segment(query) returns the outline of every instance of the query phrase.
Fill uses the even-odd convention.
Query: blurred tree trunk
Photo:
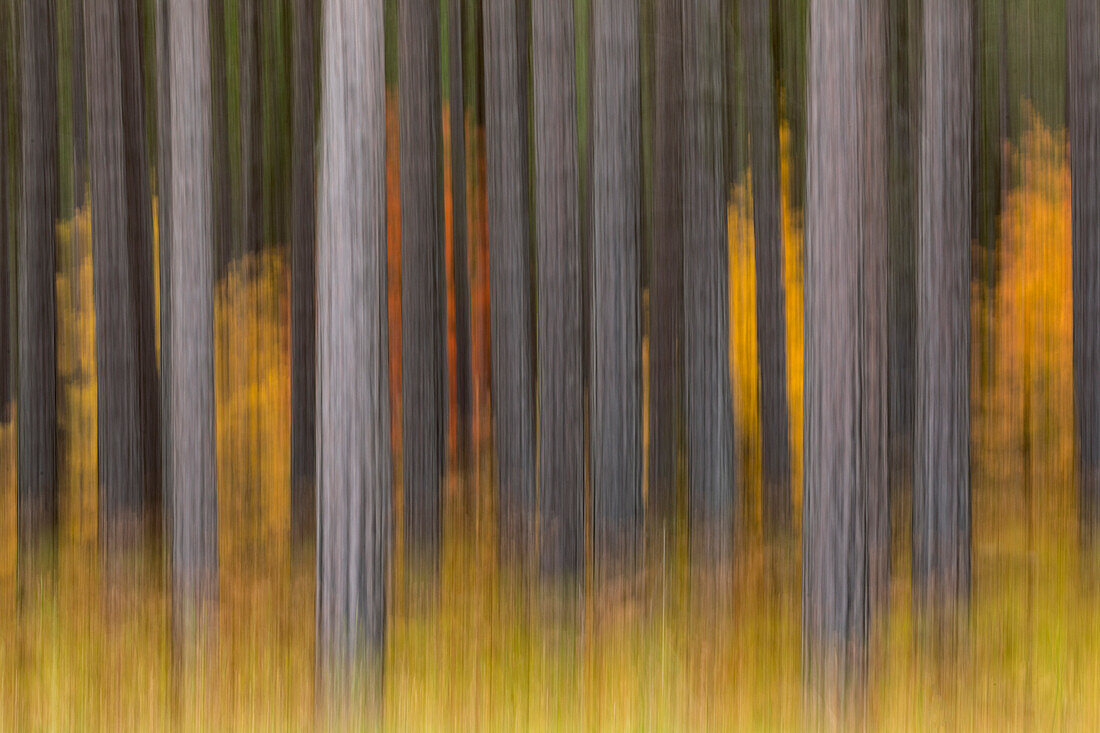
[[[386,625],[386,588],[391,530],[391,462],[386,300],[384,35],[382,5],[358,0],[330,0],[324,5],[318,228],[318,439],[317,660],[322,701],[338,704],[361,653],[365,653],[368,672],[381,675]]]
[[[806,73],[808,41],[808,8],[813,0],[778,0],[773,7],[776,18],[777,44],[780,61],[777,75],[782,91],[782,120],[786,122],[789,134],[789,158],[788,195],[792,212],[802,212],[806,196],[807,167],[807,104]]]
[[[474,414],[472,405],[473,393],[471,354],[471,310],[468,259],[466,168],[466,150],[464,85],[463,0],[450,0],[448,7],[449,93],[450,153],[451,170],[453,273],[455,312],[457,445],[458,466],[462,487],[463,515],[472,520],[475,488],[470,473]]]
[[[213,185],[214,249],[216,266],[215,283],[221,280],[226,274],[234,255],[233,232],[231,157],[229,142],[228,100],[227,83],[225,13],[225,0],[210,0],[209,7],[211,62],[211,93],[212,103]]]
[[[642,418],[640,301],[641,153],[641,93],[639,73],[639,3],[635,0],[608,0],[591,6],[591,179],[592,387],[592,480],[595,569],[598,583],[620,572],[629,580],[640,567],[642,508]]]
[[[316,441],[315,436],[315,362],[315,178],[314,157],[315,131],[315,3],[311,0],[296,0],[295,11],[293,62],[294,84],[291,252],[291,517],[293,537],[300,543],[307,542],[313,535],[315,516],[314,482]]]
[[[437,0],[403,0],[399,5],[399,113],[400,135],[402,334],[402,436],[405,558],[407,568],[426,571],[433,577],[438,573],[442,533],[441,490],[445,459],[446,383],[446,330],[442,169],[439,9]]]
[[[137,526],[144,509],[138,371],[138,351],[134,288],[130,257],[137,232],[131,233],[127,216],[128,199],[123,103],[123,75],[120,32],[121,10],[119,0],[87,0],[84,5],[88,60],[89,169],[90,173],[93,277],[96,324],[95,328],[98,417],[98,449],[100,538],[109,555],[134,547],[138,537]]]
[[[55,535],[58,516],[56,378],[56,300],[55,289],[56,223],[59,217],[58,106],[56,83],[56,13],[54,0],[42,0],[23,4],[20,43],[22,58],[22,208],[20,220],[18,331],[19,344],[18,457],[18,531],[20,554]]]
[[[492,397],[502,561],[525,564],[534,548],[534,513],[536,508],[534,377],[532,354],[527,151],[526,145],[525,66],[526,50],[517,42],[517,3],[512,0],[483,0],[485,115],[490,308]]]
[[[764,534],[766,538],[775,538],[789,531],[791,513],[788,402],[787,398],[785,277],[780,192],[778,137],[775,89],[771,42],[769,0],[740,2],[740,12],[746,86],[745,101],[751,147],[752,193],[756,278],[757,339],[759,359]]]
[[[261,0],[238,0],[239,93],[240,97],[239,122],[241,165],[240,169],[241,183],[240,191],[239,236],[236,255],[258,254],[262,246],[263,226],[262,211],[263,193],[262,139],[263,105],[261,81],[261,28],[264,12],[270,12],[270,8],[261,11]]]
[[[1092,0],[1067,0],[1068,130],[1072,187],[1074,387],[1077,428],[1077,459],[1080,533],[1084,550],[1091,555],[1096,549],[1097,528],[1100,524],[1100,385],[1096,382],[1100,368],[1100,234],[1100,7]]]
[[[682,0],[656,0],[653,55],[654,59],[653,194],[653,245],[649,271],[649,455],[648,512],[653,530],[662,533],[675,518],[681,411],[683,403],[683,360],[682,337],[684,308],[683,297],[683,219],[681,193],[682,176],[681,163],[683,112],[682,38],[681,34]]]
[[[924,0],[920,145],[918,288],[915,486],[914,495],[914,600],[938,613],[963,608],[970,595],[970,474],[969,455],[970,368],[970,187],[972,76],[959,71],[971,64],[971,4],[952,0]]]
[[[536,3],[532,17],[532,51],[533,57],[536,227],[538,263],[538,442],[539,448],[540,564],[544,573],[574,580],[584,579],[584,432],[580,258],[573,4],[563,3]]]
[[[217,503],[214,400],[212,155],[209,5],[203,0],[163,0],[160,48],[167,53],[160,109],[167,118],[160,128],[167,133],[161,150],[169,152],[164,171],[168,231],[164,253],[167,287],[162,305],[168,323],[165,344],[166,381],[165,482],[170,522],[173,613],[177,633],[215,620],[218,578]]]
[[[8,175],[9,107],[8,78],[8,49],[0,49],[0,423],[7,422],[10,418],[12,396],[11,373],[12,352],[11,347],[10,320],[12,307],[11,298],[12,287],[9,265],[11,233],[9,229],[11,192]],[[7,41],[7,8],[0,6],[0,40]]]
[[[154,299],[152,196],[147,146],[143,73],[145,57],[141,27],[142,7],[141,0],[124,0],[119,6],[122,73],[122,123],[125,175],[126,226],[130,288],[132,302],[137,375],[138,423],[142,484],[148,529],[157,529],[160,504],[160,427]]]
[[[685,336],[684,343],[688,473],[690,489],[690,509],[695,560],[712,568],[732,560],[735,534],[739,520],[739,488],[736,474],[730,381],[727,219],[725,181],[723,170],[723,29],[720,0],[684,0],[683,25],[684,72],[683,173]]]
[[[71,72],[72,115],[73,173],[74,207],[78,208],[84,205],[87,192],[87,170],[86,99],[84,17],[84,0],[70,0],[70,10],[72,22]]]

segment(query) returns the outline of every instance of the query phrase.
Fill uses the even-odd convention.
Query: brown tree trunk
[[[370,687],[379,697],[386,625],[386,595],[391,529],[391,465],[386,301],[384,55],[382,4],[347,0],[330,0],[324,4],[317,235],[318,271],[318,389],[317,482],[318,502],[316,636],[318,687],[322,704],[343,705],[359,661],[376,680]]]

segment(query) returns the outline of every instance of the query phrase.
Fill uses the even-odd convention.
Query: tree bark
[[[970,212],[971,94],[972,76],[958,71],[971,63],[971,4],[943,0],[926,0],[924,6],[920,151],[919,213],[917,359],[916,477],[914,503],[914,599],[940,613],[964,608],[970,592],[970,474],[969,455],[970,367]]]
[[[532,36],[534,99],[535,179],[538,303],[538,358],[539,532],[540,566],[544,574],[576,581],[584,577],[584,446],[580,261],[573,9],[572,3],[537,3],[532,14]]]
[[[1082,547],[1089,556],[1095,552],[1097,529],[1100,524],[1100,386],[1096,383],[1100,369],[1100,175],[1100,7],[1088,0],[1067,0],[1068,128],[1071,173],[1074,365],[1074,389],[1077,430],[1077,462],[1079,502],[1079,523]]]
[[[762,446],[763,519],[765,538],[774,539],[789,530],[791,514],[789,440],[786,359],[786,322],[783,237],[780,194],[778,135],[774,75],[771,45],[769,0],[740,3],[741,29],[745,56],[746,112],[749,127],[756,278],[757,341],[759,358],[761,434]]]
[[[649,272],[649,453],[647,510],[655,536],[668,527],[675,518],[681,411],[683,406],[683,350],[682,337],[684,309],[683,215],[681,193],[682,175],[681,171],[683,112],[682,38],[681,34],[682,0],[656,0],[654,44],[654,80],[653,89],[655,114],[653,130],[653,241]]]
[[[501,551],[503,562],[525,564],[533,548],[535,501],[534,372],[532,354],[527,152],[526,135],[525,48],[521,48],[517,36],[517,3],[512,0],[484,0],[486,153],[488,216],[492,394]]]
[[[317,659],[322,699],[338,704],[362,654],[369,674],[380,676],[386,628],[386,587],[391,529],[391,468],[386,305],[384,55],[382,2],[331,0],[324,5],[318,226],[318,424]]]
[[[56,77],[56,13],[54,0],[23,4],[20,46],[22,57],[22,210],[20,219],[19,284],[18,500],[17,519],[20,554],[53,536],[58,520],[57,482],[56,345],[56,300],[55,291],[56,225],[59,215],[58,123]]]
[[[639,8],[636,0],[607,1],[591,7],[591,212],[592,349],[591,354],[592,430],[591,441],[594,553],[597,584],[621,574],[629,580],[640,567],[642,508],[642,425],[640,301],[641,155],[641,102],[639,68]]]
[[[315,435],[315,365],[316,361],[315,330],[315,171],[314,167],[315,115],[314,79],[315,75],[315,3],[311,0],[296,0],[293,62],[294,70],[293,154],[291,248],[291,516],[293,537],[300,543],[309,540],[313,534],[315,515],[314,483],[316,442]]]
[[[0,290],[0,377],[0,423],[6,423],[10,418],[11,402],[12,398],[11,369],[12,360],[10,327],[12,282],[10,278],[9,258],[11,253],[9,223],[11,190],[9,186],[8,148],[9,136],[9,98],[8,81],[9,63],[8,50],[0,50]],[[9,37],[7,23],[7,7],[0,7],[0,39],[6,42]]]
[[[262,246],[263,230],[262,206],[263,202],[262,133],[263,107],[261,79],[261,33],[262,13],[259,0],[238,0],[239,96],[240,151],[241,155],[239,233],[236,255],[258,254]]]
[[[446,385],[445,376],[445,283],[442,183],[441,94],[439,47],[439,9],[437,0],[403,0],[398,6],[400,34],[399,51],[401,201],[402,365],[402,438],[404,510],[404,534],[406,566],[435,576],[438,572],[442,527],[441,485],[445,458]]]
[[[166,396],[165,474],[171,535],[173,614],[177,630],[199,623],[209,624],[216,609],[218,572],[213,320],[213,285],[212,148],[210,79],[210,34],[207,0],[166,0],[167,21],[160,47],[167,51],[168,86],[160,91],[169,98],[160,108],[168,114],[168,181],[168,235],[165,252],[168,287],[163,307],[167,309],[166,352],[167,375]]]
[[[719,0],[683,0],[684,93],[683,152],[684,251],[685,337],[684,347],[689,498],[695,562],[713,566],[732,561],[735,531],[739,517],[739,491],[735,470],[729,351],[728,249],[725,181],[723,173],[723,42]]]
[[[211,55],[211,78],[213,153],[213,185],[214,247],[216,267],[215,276],[217,283],[224,277],[235,254],[233,235],[232,192],[231,188],[232,180],[229,135],[225,17],[225,0],[209,0],[209,12]]]
[[[84,206],[88,183],[87,174],[86,90],[85,67],[84,0],[70,0],[70,12],[72,16],[71,77],[72,105],[73,171],[74,208]]]

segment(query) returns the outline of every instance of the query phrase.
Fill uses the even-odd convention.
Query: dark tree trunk
[[[135,334],[140,455],[143,495],[150,527],[155,527],[160,505],[160,427],[154,297],[152,198],[146,133],[143,72],[145,55],[142,36],[140,0],[125,0],[119,5],[122,72],[122,125],[125,162],[125,196],[129,276]]]
[[[93,282],[96,320],[96,360],[98,416],[98,448],[100,540],[110,555],[133,546],[138,536],[136,529],[144,509],[139,398],[134,286],[131,276],[131,236],[127,214],[128,199],[123,116],[123,76],[120,30],[120,3],[116,0],[86,0],[85,5],[88,63],[89,168],[91,185]]]
[[[576,580],[584,578],[584,426],[583,417],[581,296],[573,7],[571,3],[536,3],[532,17],[533,76],[538,304],[538,361],[539,529],[540,567],[545,574]]]
[[[213,154],[213,198],[215,273],[216,282],[225,276],[234,255],[231,186],[232,182],[230,156],[226,54],[225,11],[225,0],[210,0],[209,7],[211,62],[211,79]]]
[[[806,0],[778,0],[772,11],[778,15],[776,25],[778,31],[780,52],[782,56],[778,77],[782,89],[783,119],[787,123],[789,135],[789,159],[788,194],[792,212],[802,212],[806,196],[807,168],[807,100],[806,77],[808,41],[808,7],[813,3]]]
[[[810,718],[859,716],[866,668],[869,632],[884,603],[888,568],[888,519],[886,495],[886,245],[884,79],[885,28],[882,3],[859,0],[816,0],[811,6],[812,37],[809,50],[806,245],[805,459],[803,505],[803,578],[802,583],[804,671],[811,698]]]
[[[54,535],[58,519],[56,377],[56,308],[55,285],[56,225],[59,215],[58,142],[56,72],[56,16],[54,0],[23,4],[20,44],[22,55],[22,210],[20,219],[19,284],[19,323],[18,478],[18,533],[20,554]]]
[[[8,50],[4,49],[0,51],[0,423],[6,423],[10,418],[12,393],[11,376],[12,353],[11,348],[11,299],[12,287],[9,265],[11,233],[9,229],[9,221],[11,193],[8,176],[9,106],[8,76],[9,68]],[[7,43],[7,7],[0,7],[0,40]]]
[[[1096,381],[1100,368],[1100,193],[1100,7],[1090,0],[1067,0],[1068,125],[1072,187],[1074,388],[1077,429],[1077,461],[1081,542],[1086,553],[1094,554],[1100,517],[1100,384]]]
[[[492,395],[501,548],[503,562],[524,564],[533,548],[535,497],[534,378],[532,354],[527,152],[526,145],[525,67],[526,49],[520,47],[517,36],[517,3],[512,0],[483,0],[484,24],[486,120],[485,126],[487,183]]]
[[[294,75],[293,152],[291,248],[291,516],[293,537],[300,543],[308,541],[313,535],[315,515],[314,483],[315,465],[315,362],[315,173],[314,165],[315,119],[314,83],[315,73],[315,3],[310,0],[296,0],[293,55]]]
[[[683,26],[684,72],[684,107],[682,164],[684,217],[684,326],[685,394],[690,511],[695,560],[701,564],[718,564],[731,561],[739,512],[739,489],[735,469],[729,352],[728,247],[725,179],[723,173],[723,28],[719,0],[684,0]]]
[[[913,576],[915,600],[937,611],[950,611],[967,603],[970,589],[970,486],[969,443],[970,382],[970,235],[971,74],[958,72],[971,64],[971,4],[945,0],[928,0],[924,3],[920,147],[917,356]]]
[[[450,0],[448,7],[450,158],[451,166],[453,273],[455,313],[457,446],[458,467],[464,483],[463,496],[464,514],[472,516],[474,486],[468,475],[473,429],[473,391],[471,355],[471,311],[467,238],[466,145],[465,125],[463,45],[463,0]]]
[[[401,201],[402,365],[402,436],[405,556],[407,567],[437,574],[441,544],[441,486],[445,457],[445,418],[447,394],[445,384],[445,286],[442,184],[441,97],[439,45],[439,12],[437,0],[403,0],[399,5],[399,52]]]
[[[263,12],[270,12],[270,8],[261,8],[261,0],[238,0],[239,95],[240,153],[240,195],[239,234],[235,255],[258,254],[262,246],[263,228],[262,208],[263,200],[262,133],[263,107],[261,80],[261,27]]]
[[[757,340],[759,359],[764,534],[769,540],[786,533],[790,526],[791,503],[790,486],[789,427],[786,362],[786,322],[783,238],[780,195],[778,133],[770,27],[769,0],[740,2],[740,12],[746,86],[745,101],[751,148],[752,192],[756,277]]]
[[[681,159],[683,112],[682,38],[681,34],[682,0],[656,0],[654,43],[654,98],[652,207],[653,211],[653,241],[649,272],[649,425],[648,511],[656,542],[674,519],[676,510],[677,468],[680,444],[680,414],[683,398],[683,360],[682,337],[684,308],[683,293],[683,219],[681,195],[682,174]]]
[[[642,505],[642,429],[640,287],[641,169],[639,47],[639,9],[636,0],[607,1],[594,4],[591,10],[591,276],[592,291],[591,352],[592,434],[591,441],[594,551],[597,583],[621,573],[630,579],[640,565]]]
[[[318,188],[318,392],[317,481],[318,501],[316,637],[317,663],[322,701],[339,705],[360,654],[365,654],[368,673],[380,676],[386,628],[386,587],[391,529],[391,459],[386,304],[384,53],[382,5],[354,0],[330,0],[324,4],[320,168]]]
[[[162,88],[161,112],[167,112],[166,146],[169,158],[164,168],[169,218],[164,254],[168,286],[163,303],[168,323],[165,345],[166,381],[165,480],[171,542],[173,614],[177,631],[215,619],[218,565],[214,392],[212,158],[209,6],[202,0],[164,2],[160,17],[168,16],[159,47],[167,52],[167,85]]]
[[[84,0],[70,0],[70,12],[72,16],[71,67],[73,170],[73,194],[74,208],[83,206],[87,192],[87,168],[86,98],[84,16]]]

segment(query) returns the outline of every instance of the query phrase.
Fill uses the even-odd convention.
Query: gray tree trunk
[[[161,38],[161,48],[167,51],[168,86],[160,91],[169,98],[160,108],[168,114],[167,160],[168,232],[165,250],[168,287],[163,305],[168,323],[165,345],[166,380],[165,483],[170,521],[173,613],[178,630],[200,621],[209,622],[216,607],[218,566],[214,391],[212,157],[209,24],[207,0],[175,0],[167,3],[166,42]]]
[[[318,385],[317,480],[318,502],[317,577],[317,658],[322,694],[337,696],[361,660],[370,674],[380,675],[384,647],[391,516],[392,464],[390,434],[386,298],[384,37],[382,3],[356,0],[330,0],[324,5],[318,228]]]
[[[621,573],[629,579],[640,566],[642,510],[642,418],[640,301],[641,153],[641,110],[639,64],[639,5],[637,0],[606,0],[591,7],[591,231],[591,284],[592,288],[591,375],[592,417],[591,440],[592,522],[597,583]]]
[[[871,625],[884,603],[888,568],[888,518],[886,498],[886,249],[884,77],[885,28],[882,1],[816,0],[811,6],[808,96],[809,123],[807,153],[805,379],[803,529],[803,666],[811,704],[810,717],[859,715]]]
[[[1091,0],[1067,0],[1068,113],[1067,118],[1071,167],[1074,366],[1074,389],[1077,430],[1077,459],[1080,533],[1083,548],[1091,555],[1096,547],[1097,528],[1100,524],[1100,385],[1097,380],[1100,369],[1100,6]]]
[[[22,202],[18,284],[19,357],[17,530],[20,554],[55,534],[58,519],[56,380],[56,308],[55,285],[56,225],[59,215],[58,130],[56,76],[56,13],[54,0],[23,4],[20,46],[22,57]]]
[[[684,0],[682,22],[684,58],[684,108],[682,161],[684,218],[684,326],[685,394],[690,511],[695,560],[702,564],[715,564],[732,560],[735,532],[739,518],[739,490],[735,469],[729,352],[728,248],[725,180],[723,172],[723,28],[719,0]]]
[[[750,137],[756,278],[757,341],[759,358],[764,533],[767,538],[774,538],[789,531],[791,510],[789,440],[789,421],[786,372],[786,323],[783,238],[780,193],[778,133],[769,0],[740,2],[741,33],[743,42],[746,87],[745,104]]]
[[[544,574],[577,580],[584,577],[584,425],[582,379],[582,341],[576,109],[573,10],[572,3],[537,3],[532,9],[533,78],[538,305],[538,358],[539,532],[540,566]]]
[[[145,122],[144,53],[139,0],[124,0],[119,6],[122,73],[122,112],[129,275],[135,333],[140,460],[144,503],[151,530],[155,525],[160,506],[160,427],[154,299],[152,196]]]
[[[9,100],[8,83],[9,61],[8,50],[0,50],[0,291],[0,368],[0,424],[10,420],[11,401],[12,397],[11,370],[12,357],[11,344],[12,283],[9,265],[11,234],[9,230],[11,193],[9,186],[8,148],[9,136]],[[7,7],[0,7],[0,38],[7,42]]]
[[[403,0],[398,7],[400,35],[398,52],[400,107],[402,342],[402,435],[405,566],[435,575],[438,571],[442,529],[441,483],[445,466],[446,382],[444,233],[443,224],[439,9],[437,0]]]
[[[533,547],[536,494],[534,418],[534,375],[532,354],[527,152],[524,60],[527,50],[519,46],[517,35],[517,3],[512,0],[483,0],[485,116],[491,340],[491,378],[501,551],[503,562],[525,564]]]
[[[261,27],[263,13],[271,11],[261,9],[261,0],[238,0],[239,93],[240,97],[239,115],[240,151],[240,190],[239,237],[235,255],[258,254],[262,246],[263,228],[262,209],[263,197],[262,136],[263,108],[261,78]]]
[[[71,64],[73,171],[73,195],[74,207],[83,206],[87,192],[87,155],[85,53],[84,22],[84,0],[70,0],[70,12],[72,17]]]
[[[110,555],[133,546],[138,536],[136,530],[144,508],[137,356],[138,352],[130,255],[131,237],[127,215],[128,200],[123,117],[123,77],[120,30],[120,3],[116,0],[88,0],[84,3],[88,61],[89,170],[91,183],[93,283],[96,317],[96,356],[98,419],[98,448],[100,540]]]
[[[294,86],[291,236],[291,509],[292,534],[298,542],[306,542],[313,536],[315,513],[314,485],[316,441],[315,436],[315,371],[316,357],[315,334],[315,177],[314,158],[315,132],[315,3],[310,0],[295,0],[294,17],[293,82]]]
[[[913,576],[916,602],[947,612],[968,602],[970,586],[970,473],[969,456],[970,366],[970,180],[972,75],[959,72],[971,63],[971,4],[949,0],[928,0],[924,3],[920,142],[917,353]]]
[[[474,393],[471,357],[471,313],[467,238],[466,146],[465,125],[463,44],[463,0],[450,0],[448,7],[450,158],[451,166],[453,272],[455,311],[457,445],[458,463],[465,487],[463,491],[464,513],[472,517],[475,487],[466,475],[470,465],[474,415],[472,402]]]
[[[683,403],[683,349],[682,340],[684,308],[683,281],[684,272],[681,151],[683,118],[682,0],[656,0],[653,54],[654,58],[653,193],[653,242],[649,265],[649,452],[647,511],[656,537],[674,520],[676,509],[677,470],[680,444],[680,413]]]

